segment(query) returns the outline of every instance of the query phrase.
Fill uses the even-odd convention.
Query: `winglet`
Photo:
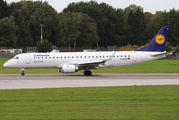
[[[156,52],[164,52],[165,46],[167,39],[169,28],[168,26],[163,26],[165,27],[162,27],[150,42],[147,46],[136,51],[150,51],[153,52],[151,51]]]
[[[110,58],[109,59],[105,59],[104,61],[108,61],[112,60],[115,55],[116,51],[114,51],[114,52]]]

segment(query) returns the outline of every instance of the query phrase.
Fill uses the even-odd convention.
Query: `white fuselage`
[[[43,68],[62,68],[60,67],[66,64],[71,64],[76,66],[77,67],[78,67],[78,63],[85,62],[89,63],[87,62],[98,60],[106,60],[104,64],[100,64],[96,67],[98,68],[107,67],[118,67],[125,66],[142,63],[145,62],[158,59],[165,57],[165,55],[163,54],[155,56],[152,56],[152,54],[159,54],[164,52],[156,52],[136,51],[124,51],[116,52],[115,55],[113,51],[110,52],[71,52],[51,53],[28,53],[20,54],[16,56],[15,57],[4,64],[5,67],[14,68],[24,69]],[[110,57],[114,54],[114,57],[112,58]]]

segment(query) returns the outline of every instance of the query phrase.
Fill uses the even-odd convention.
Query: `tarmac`
[[[91,76],[85,76],[82,74],[27,74],[24,76],[19,75],[21,74],[0,74],[0,89],[26,89],[53,88],[59,88],[80,87],[97,87],[118,86],[131,86],[152,85],[179,85],[179,74],[95,74]]]

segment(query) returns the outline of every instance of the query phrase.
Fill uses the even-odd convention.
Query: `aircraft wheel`
[[[90,71],[88,71],[89,76],[93,75],[92,74],[92,72]]]
[[[24,74],[26,73],[21,73],[22,76],[26,75]]]
[[[90,71],[85,70],[84,73],[84,75],[89,76],[93,75],[92,74],[92,72]]]
[[[25,75],[24,70],[25,69],[21,69],[22,73],[21,74],[23,77]]]

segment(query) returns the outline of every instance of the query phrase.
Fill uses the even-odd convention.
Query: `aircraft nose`
[[[9,62],[5,62],[7,63],[4,63],[3,67],[9,67]]]

